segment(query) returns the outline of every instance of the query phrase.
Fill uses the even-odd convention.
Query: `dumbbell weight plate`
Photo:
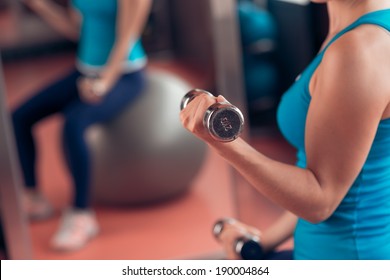
[[[247,236],[237,239],[236,241],[234,249],[236,254],[242,258],[244,260],[260,260],[264,258],[264,252],[259,239],[257,237],[251,236]]]
[[[244,117],[239,109],[228,102],[219,102],[210,106],[205,113],[203,120],[203,124],[213,138],[214,139],[221,142],[229,142],[235,140],[241,133],[243,128],[244,122]],[[204,94],[214,97],[211,93],[200,89],[193,89],[186,94],[181,100],[180,109],[183,110],[193,99],[199,95]]]
[[[227,102],[221,102],[213,104],[209,107],[204,116],[203,123],[214,139],[223,142],[229,142],[234,140],[241,134],[244,124],[244,118],[240,110],[236,107]]]

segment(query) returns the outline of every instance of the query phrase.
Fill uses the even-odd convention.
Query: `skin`
[[[221,243],[226,254],[226,259],[239,259],[240,257],[235,253],[233,245],[238,238],[243,236],[249,234],[256,237],[260,240],[263,249],[265,253],[271,251],[279,245],[290,238],[296,224],[296,216],[288,212],[285,214],[269,227],[266,231],[262,232],[260,230],[249,225],[236,220],[231,224],[225,224],[224,228],[219,237],[218,236],[218,241]]]
[[[382,54],[390,53],[390,37],[388,32],[375,25],[362,25],[343,35],[328,48],[320,65],[314,73],[309,86],[312,98],[307,117],[305,136],[305,148],[307,156],[307,165],[305,169],[279,162],[269,158],[257,151],[241,138],[229,143],[223,143],[213,140],[204,129],[202,122],[203,114],[211,104],[225,100],[222,96],[215,98],[201,96],[192,101],[180,114],[182,124],[191,132],[204,141],[229,163],[261,193],[288,211],[275,226],[262,233],[262,244],[269,249],[273,249],[293,233],[298,216],[313,223],[319,223],[331,216],[346,194],[362,168],[374,139],[379,122],[390,117],[390,79],[390,57]],[[329,33],[324,45],[337,33],[364,14],[377,10],[390,8],[390,1],[364,0],[337,0],[321,1],[317,0],[312,2],[327,3],[330,18]]]
[[[79,78],[78,84],[80,96],[85,102],[92,103],[99,103],[114,85],[122,73],[122,63],[127,55],[129,46],[135,38],[139,37],[145,24],[150,8],[152,0],[118,0],[117,35],[116,40],[112,49],[107,63],[97,79],[93,79],[86,77]],[[71,7],[64,9],[50,0],[26,0],[23,2],[38,14],[54,28],[68,38],[77,41],[79,37],[79,32],[82,20],[81,16],[76,10]]]

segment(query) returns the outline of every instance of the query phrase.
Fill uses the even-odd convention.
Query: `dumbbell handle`
[[[218,102],[211,105],[206,111],[203,120],[203,124],[209,132],[213,139],[223,142],[229,142],[235,140],[241,133],[243,128],[244,122],[244,117],[239,109],[228,102]],[[184,96],[180,105],[181,111],[195,98],[201,94],[205,94],[214,97],[211,93],[200,89],[193,89]]]

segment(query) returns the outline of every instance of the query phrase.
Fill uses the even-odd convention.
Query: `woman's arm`
[[[99,103],[104,95],[110,90],[122,73],[123,62],[127,55],[130,47],[139,38],[148,16],[151,4],[151,0],[118,0],[116,40],[112,49],[107,63],[98,78],[91,79],[87,77],[80,79],[78,85],[80,90],[81,98],[87,102],[92,103]]]
[[[100,82],[103,91],[108,91],[117,80],[122,73],[123,61],[128,53],[130,45],[136,41],[139,38],[147,19],[150,9],[152,1],[150,0],[118,0],[118,11],[117,38],[110,55],[108,62],[100,76]]]
[[[79,14],[72,8],[66,9],[51,1],[45,0],[24,0],[24,3],[39,15],[50,25],[57,31],[69,39],[75,41],[77,41],[79,37],[79,33],[80,23],[81,19]]]
[[[297,222],[297,217],[289,212],[286,212],[280,216],[280,218],[268,228],[262,232],[256,228],[240,222],[236,220],[232,223],[225,223],[223,230],[218,238],[222,244],[226,253],[228,259],[237,259],[241,258],[236,253],[234,246],[237,239],[248,234],[259,238],[264,253],[267,253],[276,249],[280,245],[292,236]]]
[[[263,248],[266,253],[271,251],[275,249],[284,242],[293,236],[297,221],[297,216],[289,212],[284,212],[278,220],[271,225],[270,227],[263,231],[261,238],[261,243]]]
[[[307,165],[305,169],[275,161],[261,154],[241,139],[227,143],[215,142],[205,130],[202,123],[203,114],[208,106],[216,101],[206,96],[195,98],[181,113],[182,122],[184,126],[209,144],[250,182],[253,186],[270,199],[296,215],[312,222],[320,222],[328,218],[339,204],[358,175],[367,157],[375,135],[378,124],[389,101],[389,85],[388,78],[390,71],[383,68],[383,54],[389,49],[377,44],[366,44],[372,41],[365,29],[371,34],[374,27],[364,27],[364,32],[351,31],[332,44],[326,53],[316,75],[316,82],[312,89],[312,98],[306,121],[305,145],[307,157]],[[375,30],[379,38],[379,31]],[[379,41],[384,41],[383,36]]]

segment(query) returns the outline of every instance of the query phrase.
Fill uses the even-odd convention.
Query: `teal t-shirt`
[[[117,0],[72,0],[73,7],[78,10],[82,17],[81,31],[77,55],[79,67],[91,69],[98,69],[102,67],[106,64],[116,39],[117,17]],[[124,61],[124,67],[125,71],[130,71],[134,69],[138,69],[144,65],[146,60],[146,56],[139,38],[135,38],[129,45],[129,49],[126,61]]]
[[[320,223],[314,224],[299,218],[294,235],[294,259],[390,259],[390,119],[385,119],[379,123],[376,135],[368,156],[357,178],[350,188],[347,194],[330,218]],[[390,31],[390,9],[368,13],[363,16],[336,35],[324,50],[317,55],[282,98],[277,111],[277,117],[279,128],[288,141],[297,148],[297,167],[306,168],[305,139],[305,126],[306,118],[311,99],[309,91],[309,82],[314,72],[320,63],[327,47],[345,33],[362,24],[375,24]],[[382,54],[386,57],[390,54]]]

